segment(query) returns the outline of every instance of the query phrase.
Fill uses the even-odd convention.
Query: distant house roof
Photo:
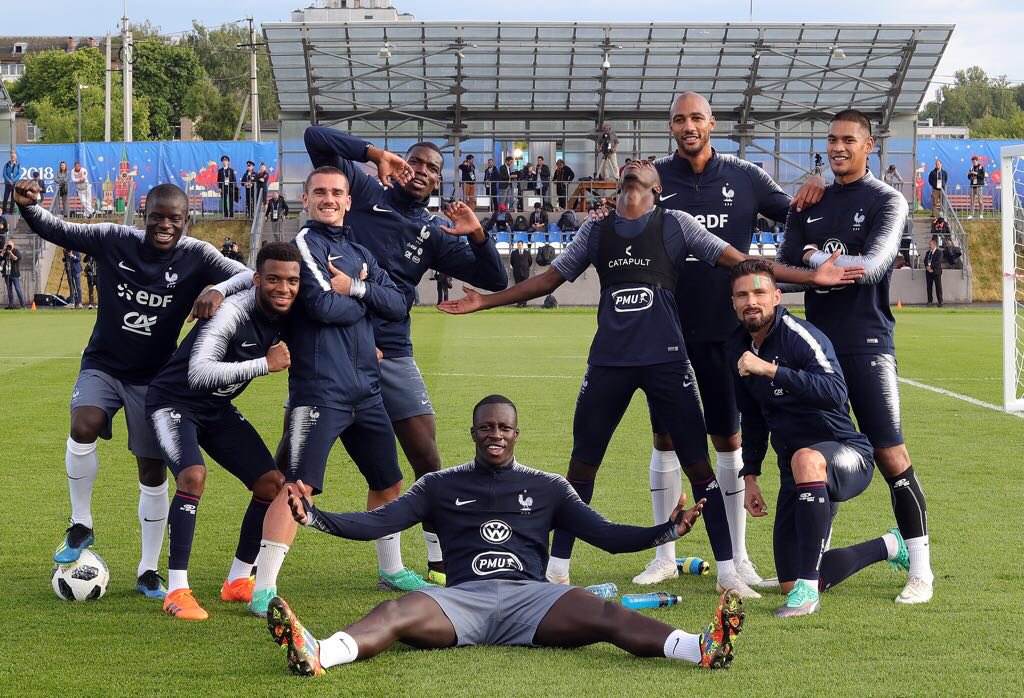
[[[20,62],[25,55],[50,50],[75,50],[92,46],[99,47],[103,37],[34,36],[0,36],[0,61],[7,62]],[[17,50],[20,46],[24,50]]]

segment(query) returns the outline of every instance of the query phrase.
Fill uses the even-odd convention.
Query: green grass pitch
[[[288,674],[283,653],[270,642],[263,621],[219,600],[219,588],[230,563],[247,494],[237,481],[213,465],[201,505],[190,582],[212,617],[202,624],[173,620],[133,591],[139,543],[135,465],[126,450],[123,418],[117,418],[113,441],[100,443],[100,474],[94,497],[98,552],[107,560],[113,581],[100,602],[75,604],[57,600],[49,585],[50,559],[63,531],[69,507],[63,461],[69,394],[93,320],[89,312],[0,313],[0,370],[3,407],[0,429],[0,583],[4,631],[0,684],[16,695],[348,695],[369,696],[524,695],[837,694],[1018,694],[1024,684],[1021,550],[1024,447],[1024,421],[906,384],[901,388],[904,421],[910,452],[929,500],[936,597],[928,606],[900,607],[892,603],[905,578],[878,564],[824,595],[820,613],[782,622],[771,616],[781,597],[751,600],[732,671],[712,675],[671,660],[636,659],[607,644],[574,651],[483,648],[423,652],[400,646],[371,661],[337,668],[318,681],[299,679]],[[455,319],[429,309],[416,309],[413,325],[418,357],[438,413],[438,440],[445,465],[461,464],[473,457],[468,432],[471,404],[488,393],[505,393],[520,407],[519,460],[533,467],[564,474],[570,450],[573,406],[596,321],[592,310],[506,310]],[[995,310],[898,310],[898,356],[903,376],[992,403],[1000,402],[1000,317]],[[326,637],[393,595],[376,591],[374,546],[302,530],[282,572],[280,590],[315,634]],[[615,436],[597,484],[594,506],[617,521],[650,524],[647,476],[650,438],[644,400],[638,394]],[[888,492],[879,476],[865,494],[841,508],[832,544],[840,546],[878,535],[893,525]],[[623,592],[638,591],[629,581],[649,560],[648,552],[614,556],[580,543],[573,561],[573,581],[582,584],[614,581]],[[683,604],[649,614],[694,633],[705,625],[716,597],[712,578],[685,577],[657,588],[683,595]],[[280,375],[257,380],[237,403],[273,447],[279,435],[286,380]],[[322,507],[329,510],[361,509],[366,486],[339,447],[332,455]],[[748,547],[764,575],[771,576],[770,519],[748,523]],[[426,550],[418,527],[405,533],[402,546],[407,564],[423,570]],[[678,543],[679,554],[711,558],[707,538],[701,526]],[[762,481],[770,503],[778,486],[769,463]]]

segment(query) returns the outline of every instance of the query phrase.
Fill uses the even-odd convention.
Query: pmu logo
[[[493,551],[487,551],[477,554],[474,558],[471,565],[474,573],[479,576],[485,576],[497,573],[509,571],[515,571],[522,572],[524,568],[521,562],[517,556],[509,552]]]
[[[124,315],[123,320],[122,329],[134,333],[148,337],[152,335],[151,328],[157,323],[157,317],[144,315],[136,312],[130,312]]]
[[[512,531],[510,527],[504,522],[500,520],[490,520],[481,525],[480,530],[481,537],[487,542],[493,544],[500,544],[506,542],[511,537]]]
[[[614,311],[619,313],[643,311],[649,309],[653,304],[653,291],[650,289],[638,287],[617,290],[611,293]]]
[[[865,220],[865,216],[861,208],[853,217],[853,224],[852,229],[856,231],[860,230],[861,226]]]
[[[176,283],[179,277],[178,273],[172,273],[169,268],[165,273],[165,280],[167,284],[167,289],[173,289],[176,285]]]
[[[733,198],[735,195],[735,190],[730,188],[727,182],[722,188],[721,192],[723,196],[723,206],[730,207],[733,203]]]

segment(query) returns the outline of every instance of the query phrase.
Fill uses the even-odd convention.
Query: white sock
[[[699,635],[690,634],[677,629],[672,631],[665,641],[664,654],[666,658],[681,660],[693,663],[699,663],[701,659],[702,655]]]
[[[138,569],[138,575],[141,576],[145,571],[159,569],[159,560],[166,529],[169,506],[168,493],[168,484],[166,480],[161,485],[154,487],[139,484],[140,492],[138,511],[138,516],[142,530],[142,554]]]
[[[897,556],[899,549],[898,541],[895,535],[887,532],[881,536],[881,537],[887,548],[887,560],[893,560]]]
[[[437,534],[432,532],[423,531],[423,535],[427,546],[427,556],[428,562],[441,562],[443,559],[441,548]]]
[[[168,593],[172,592],[178,589],[189,588],[187,570],[178,570],[168,569],[168,580],[167,587]]]
[[[819,580],[816,579],[814,580],[798,578],[795,582],[798,584],[802,582],[809,587],[814,590],[818,590],[819,586]]]
[[[908,549],[910,560],[910,565],[909,576],[914,577],[918,577],[930,584],[933,583],[934,577],[930,565],[930,558],[929,537],[926,535],[921,537],[910,539],[906,539],[905,543]]]
[[[229,583],[233,582],[241,578],[247,578],[251,576],[253,564],[252,562],[246,562],[234,557],[227,579]]]
[[[666,523],[677,505],[682,492],[681,471],[678,459],[674,451],[664,451],[652,449],[649,471],[649,479],[653,516],[655,525]],[[670,541],[656,547],[656,558],[674,562],[676,557],[676,541]]]
[[[716,477],[722,492],[727,518],[729,525],[733,549],[734,559],[739,562],[748,558],[745,541],[746,523],[746,512],[744,506],[744,496],[745,484],[739,476],[739,472],[742,468],[742,449],[732,452],[716,452]]]
[[[401,571],[404,567],[400,545],[400,533],[398,533],[375,540],[379,568],[385,573],[390,575]]]
[[[716,560],[717,576],[719,580],[730,579],[736,575],[736,571],[735,560],[719,561]]]
[[[256,570],[255,591],[271,588],[276,589],[277,578],[289,548],[288,545],[262,538],[260,551],[255,562]]]
[[[320,663],[322,667],[326,668],[355,661],[358,655],[358,647],[354,639],[344,631],[339,631],[329,638],[319,641]]]
[[[71,502],[71,522],[81,524],[91,529],[93,525],[93,519],[91,513],[91,498],[93,486],[98,474],[98,457],[96,451],[96,443],[86,444],[80,444],[68,437],[66,447],[66,455],[65,459]]]
[[[563,578],[568,577],[569,573],[570,561],[569,559],[550,556],[547,567],[547,572],[553,576]]]

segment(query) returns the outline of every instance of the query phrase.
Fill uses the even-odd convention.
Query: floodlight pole
[[[109,31],[106,36],[105,77],[104,129],[104,142],[110,142],[111,138],[111,86],[112,80],[111,76],[112,50],[112,43]]]

